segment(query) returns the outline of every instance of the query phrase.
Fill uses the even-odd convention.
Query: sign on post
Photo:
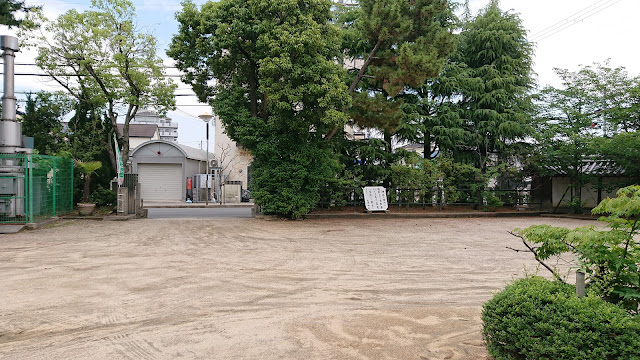
[[[115,132],[114,135],[114,145],[116,154],[117,170],[117,176],[118,186],[122,186],[124,179],[124,169],[122,156],[119,148]]]
[[[364,187],[363,191],[365,202],[365,206],[368,211],[385,211],[388,209],[388,205],[386,193],[386,189],[381,186],[374,186],[370,187]]]

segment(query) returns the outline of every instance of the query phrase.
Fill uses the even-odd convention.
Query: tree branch
[[[529,251],[533,254],[536,261],[541,265],[551,272],[555,279],[561,282],[566,284],[566,283],[556,271],[539,258],[539,256],[537,252],[533,247],[529,245],[523,237],[511,231],[509,231],[509,235],[510,234],[521,239],[523,244],[526,246]]]
[[[348,90],[349,93],[353,93],[355,90],[358,84],[363,77],[370,64],[375,57],[382,44],[382,39],[378,39],[374,47],[366,60],[353,81],[350,86]],[[325,140],[330,141],[337,131],[339,126],[335,126],[327,136]]]

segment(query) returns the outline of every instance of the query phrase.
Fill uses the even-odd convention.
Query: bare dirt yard
[[[377,219],[274,221],[247,219],[183,220],[136,220],[125,222],[66,221],[47,228],[0,236],[0,359],[428,359],[489,359],[481,337],[481,305],[512,279],[537,271],[532,255],[507,249],[525,247],[506,231],[539,223],[573,227],[594,223],[589,221],[534,217],[530,218],[399,219]]]

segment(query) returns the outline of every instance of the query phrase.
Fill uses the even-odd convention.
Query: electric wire
[[[535,34],[539,35],[535,35],[530,38],[530,42],[539,42],[545,39],[571,27],[617,4],[623,0],[607,0],[601,4],[596,7],[591,9],[585,13],[575,18],[572,18],[575,14],[567,18],[556,24],[561,24],[556,27],[553,25],[548,28],[554,27],[554,28],[546,31],[541,31]],[[582,12],[578,12],[577,14]]]

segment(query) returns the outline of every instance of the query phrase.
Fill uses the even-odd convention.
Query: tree
[[[463,121],[457,101],[466,76],[464,64],[459,64],[449,60],[438,77],[427,80],[421,87],[414,89],[414,93],[407,93],[402,96],[404,103],[403,109],[405,114],[396,131],[396,135],[399,139],[423,144],[424,159],[431,159],[442,153],[448,153],[454,150],[464,137]]]
[[[164,76],[162,61],[156,54],[156,40],[153,35],[140,32],[135,28],[135,9],[129,0],[92,0],[92,10],[81,12],[70,10],[46,25],[45,29],[53,34],[51,40],[41,36],[36,62],[52,79],[97,117],[104,108],[112,125],[109,136],[114,134],[119,116],[124,120],[124,129],[121,141],[123,161],[126,165],[129,154],[129,124],[140,108],[153,107],[163,113],[175,107],[174,91],[177,86]],[[113,169],[117,167],[111,142],[109,137],[102,145],[109,153]]]
[[[591,213],[605,215],[600,220],[609,224],[610,229],[601,229],[594,226],[582,227],[572,230],[565,228],[546,225],[534,225],[522,230],[516,228],[514,235],[520,237],[525,245],[533,254],[536,260],[553,274],[557,279],[562,280],[556,269],[544,262],[552,257],[558,257],[571,252],[577,260],[580,270],[588,275],[587,287],[591,293],[613,303],[622,303],[632,312],[637,314],[639,310],[640,294],[640,243],[636,240],[640,230],[640,186],[634,185],[618,190],[616,199],[606,198]]]
[[[176,15],[180,26],[178,34],[174,35],[168,54],[176,60],[176,66],[185,72],[184,80],[191,85],[201,101],[210,103],[224,124],[229,137],[238,142],[253,155],[252,195],[265,212],[294,218],[302,216],[314,208],[319,198],[319,188],[334,176],[336,163],[334,153],[323,138],[332,128],[344,126],[347,117],[341,110],[350,103],[345,86],[342,81],[342,70],[336,60],[339,55],[340,41],[338,29],[329,22],[331,18],[331,2],[327,0],[294,1],[290,0],[223,0],[218,2],[206,2],[200,10],[193,2],[184,2],[182,11]]]
[[[624,176],[630,178],[630,183],[640,183],[640,153],[640,132],[622,132],[610,138],[603,137],[595,139],[594,151],[603,158],[611,161],[624,170]]]
[[[26,14],[32,13],[40,11],[41,6],[29,6],[25,5],[25,1],[11,0],[0,0],[0,25],[5,25],[10,28],[15,26],[20,27],[32,28],[36,26],[36,24],[28,19],[24,19],[16,18],[16,12],[22,12]]]
[[[483,174],[489,164],[491,155],[502,150],[508,145],[528,135],[529,92],[533,89],[534,83],[532,76],[532,46],[526,38],[526,32],[518,16],[501,10],[497,0],[492,0],[490,4],[464,26],[460,38],[460,46],[453,60],[465,66],[466,71],[462,73],[460,99],[457,103],[460,108],[466,134],[463,144],[457,147],[458,152],[471,152],[477,167]]]
[[[348,58],[362,60],[362,64],[350,81],[349,91],[354,98],[351,114],[356,123],[364,127],[372,127],[384,130],[389,134],[393,133],[403,116],[401,108],[402,102],[397,97],[403,93],[406,87],[418,88],[427,80],[439,74],[449,54],[454,50],[455,38],[453,32],[455,18],[450,3],[444,0],[431,0],[409,1],[399,0],[382,2],[366,0],[360,2],[352,15],[344,18],[344,52]],[[336,132],[335,128],[329,138]]]
[[[444,0],[432,0],[410,1],[398,0],[381,2],[367,0],[358,2],[358,6],[350,11],[343,12],[339,21],[343,28],[343,47],[345,56],[360,68],[351,69],[348,79],[350,85],[349,90],[353,99],[349,114],[354,123],[363,128],[374,128],[380,130],[384,137],[387,156],[385,161],[378,162],[376,166],[385,167],[385,173],[390,174],[393,135],[400,134],[404,139],[408,138],[404,127],[408,103],[416,102],[416,91],[426,80],[438,76],[450,53],[455,49],[455,37],[453,33],[455,21],[451,4]],[[386,176],[383,180],[383,186],[390,186],[390,177]],[[331,139],[339,128],[334,128],[327,138]]]
[[[581,197],[581,188],[591,180],[592,175],[585,172],[584,162],[587,156],[594,154],[592,143],[594,136],[594,130],[592,126],[597,115],[597,104],[593,102],[587,90],[587,78],[577,73],[562,69],[554,69],[563,82],[563,89],[548,87],[543,90],[536,96],[537,104],[536,130],[534,136],[537,142],[536,154],[532,160],[541,175],[553,175],[562,174],[568,176],[571,182],[570,203],[574,211],[582,212]]]
[[[638,142],[636,131],[640,125],[640,80],[630,77],[623,67],[611,68],[608,61],[582,67],[577,71],[570,71],[566,69],[554,69],[562,81],[562,88],[547,87],[538,94],[538,118],[536,134],[538,155],[534,159],[541,174],[564,173],[571,179],[572,187],[570,204],[575,205],[575,210],[581,211],[580,200],[581,188],[595,178],[597,174],[585,173],[585,161],[588,157],[610,160],[625,170],[625,174],[636,179],[640,174],[637,164],[637,152]]]
[[[89,203],[90,197],[90,181],[91,175],[95,173],[98,169],[102,167],[102,163],[99,161],[93,161],[83,162],[75,159],[75,163],[81,171],[84,177],[83,194],[82,203]]]
[[[23,135],[34,137],[34,148],[39,154],[53,155],[67,148],[62,122],[63,117],[71,111],[73,106],[72,101],[67,97],[61,94],[55,93],[40,92],[27,94],[24,114],[22,117],[22,127]]]
[[[591,103],[595,114],[593,121],[594,126],[601,131],[602,135],[609,137],[621,132],[633,132],[640,129],[640,76],[631,77],[624,67],[611,68],[608,59],[602,63],[595,63],[591,66],[583,66],[579,71],[570,74],[575,78],[576,86],[580,86],[585,95]]]

